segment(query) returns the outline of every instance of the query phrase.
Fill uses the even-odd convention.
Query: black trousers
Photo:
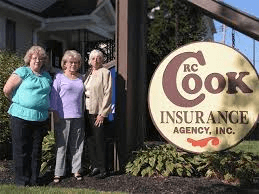
[[[106,156],[106,152],[105,135],[104,131],[108,122],[106,117],[104,120],[104,122],[102,126],[98,127],[94,126],[94,124],[96,120],[97,115],[89,114],[86,112],[85,116],[87,140],[87,144],[89,156],[90,161],[92,169],[95,168],[99,168],[101,173],[105,172],[108,170]]]
[[[12,140],[13,148],[13,158],[15,162],[15,181],[16,185],[26,186],[27,185],[38,185],[38,179],[40,170],[42,150],[42,143],[43,139],[47,132],[48,121],[39,122],[37,121],[29,121],[25,120],[15,117],[11,117]]]

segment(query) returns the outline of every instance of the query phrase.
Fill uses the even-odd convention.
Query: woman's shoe
[[[61,181],[61,177],[59,176],[55,176],[53,182],[55,183],[59,183]]]
[[[81,181],[82,179],[82,178],[81,174],[77,172],[77,173],[74,174],[74,177],[77,179],[75,180]]]
[[[93,177],[99,174],[100,174],[100,170],[98,168],[94,168],[92,172],[87,175],[89,177]]]

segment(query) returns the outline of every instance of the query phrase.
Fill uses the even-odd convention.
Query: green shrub
[[[54,131],[52,130],[48,132],[48,135],[44,137],[42,145],[42,159],[41,170],[40,170],[43,175],[47,170],[48,170],[54,167],[55,161],[55,142]]]
[[[168,176],[172,175],[183,176],[190,176],[194,173],[192,165],[189,161],[189,155],[185,152],[178,152],[174,146],[170,144],[162,144],[164,145],[156,146],[153,148],[148,147],[137,152],[133,158],[126,166],[126,172],[135,176],[139,175],[144,176],[152,176],[157,175]]]
[[[224,180],[228,182],[236,182],[242,180],[249,182],[251,182],[253,178],[258,170],[258,157],[251,153],[242,152],[224,151],[225,152],[209,153],[205,153],[194,156],[193,160],[193,164],[202,175],[209,178],[218,178]]]
[[[10,103],[6,97],[5,97],[3,92],[3,88],[7,80],[14,70],[19,67],[24,65],[23,59],[16,55],[16,54],[4,51],[0,51],[0,143],[10,143],[11,141],[11,136],[9,120],[9,116],[7,112],[10,105]]]
[[[226,151],[211,153],[194,154],[181,151],[177,151],[173,145],[169,144],[165,144],[163,145],[156,146],[152,148],[147,147],[136,152],[126,166],[126,173],[130,174],[134,176],[165,176],[163,177],[172,176],[194,176],[198,177],[201,176],[209,178],[217,178],[223,180],[227,182],[236,183],[242,181],[251,182],[254,177],[259,170],[258,161],[259,161],[258,157],[251,153]]]

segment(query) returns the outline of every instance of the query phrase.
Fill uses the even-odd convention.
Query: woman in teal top
[[[30,67],[20,67],[13,73],[20,77],[24,82],[24,84],[21,84],[14,92],[12,99],[12,104],[8,112],[10,115],[27,120],[34,121],[45,121],[48,117],[49,98],[51,78],[48,72],[44,72],[39,76],[34,74]]]
[[[38,179],[40,168],[42,145],[43,138],[47,131],[48,123],[48,112],[50,100],[49,97],[52,80],[48,72],[45,71],[45,65],[47,61],[47,56],[45,50],[39,46],[32,46],[27,52],[24,58],[24,60],[27,66],[16,69],[7,81],[4,87],[4,94],[12,103],[8,112],[11,116],[12,139],[13,147],[13,158],[15,161],[15,166],[16,184],[24,186],[29,185],[35,185],[39,184]]]

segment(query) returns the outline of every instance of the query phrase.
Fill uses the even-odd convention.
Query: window
[[[16,50],[16,23],[14,21],[7,19],[6,22],[6,48],[7,50],[15,52]]]

